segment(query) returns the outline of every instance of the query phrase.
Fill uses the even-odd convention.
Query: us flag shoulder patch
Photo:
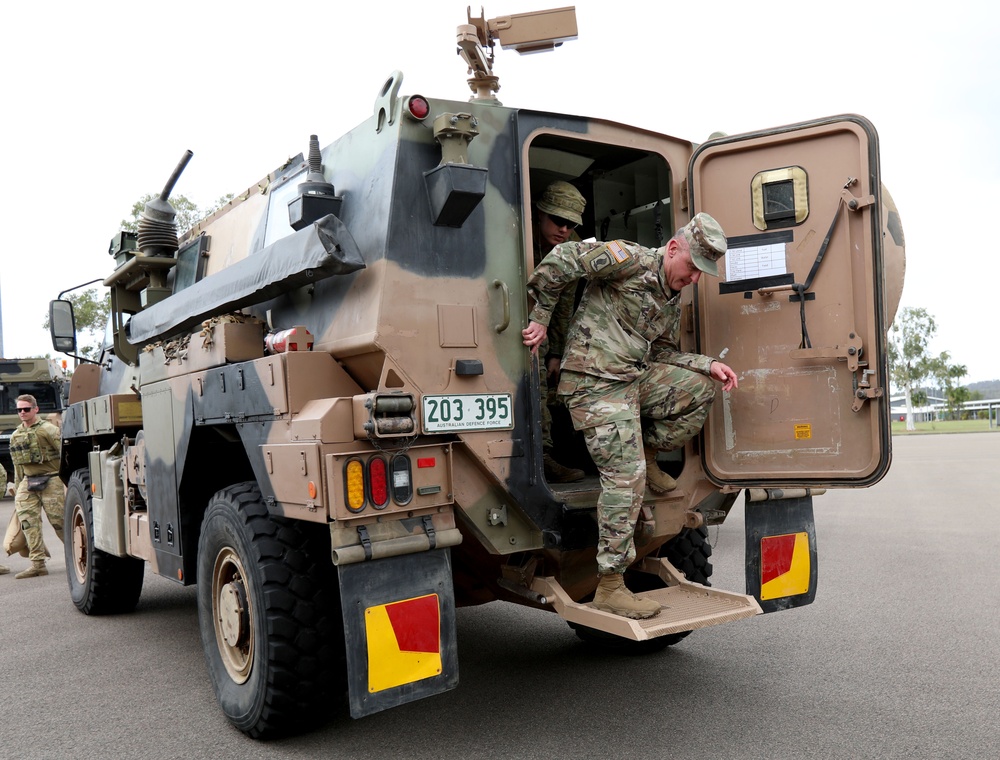
[[[617,271],[631,263],[634,259],[631,253],[622,240],[615,240],[603,244],[589,251],[582,256],[582,261],[587,271],[597,274],[606,274]]]
[[[623,263],[631,258],[629,251],[622,245],[621,241],[615,240],[607,243],[607,250],[617,263]]]

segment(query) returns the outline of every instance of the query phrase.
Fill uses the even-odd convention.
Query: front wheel
[[[343,692],[336,673],[344,643],[326,527],[270,516],[256,483],[243,483],[218,491],[209,503],[204,517],[198,551],[198,603],[201,638],[217,699],[224,713],[238,729],[257,739],[285,734],[310,727],[331,708],[325,693],[332,690]]]
[[[86,467],[73,472],[67,487],[64,514],[64,546],[66,569],[71,599],[78,609],[88,615],[115,614],[134,610],[140,596],[144,577],[145,563],[135,558],[114,556],[95,547],[93,532],[93,507],[90,475]]]

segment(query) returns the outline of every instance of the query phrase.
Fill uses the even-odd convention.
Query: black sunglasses
[[[17,413],[24,413],[32,411],[33,407],[17,407]]]
[[[565,218],[549,214],[548,216],[554,225],[558,227],[563,227],[572,230],[579,226],[578,224]]]

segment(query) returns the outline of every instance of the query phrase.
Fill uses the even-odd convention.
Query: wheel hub
[[[231,582],[224,585],[220,591],[219,608],[220,624],[223,638],[230,647],[236,647],[245,643],[249,624],[245,602],[245,592],[241,583],[237,582]]]
[[[214,625],[218,649],[229,676],[238,684],[245,683],[249,677],[253,665],[255,642],[253,623],[253,606],[250,600],[245,571],[238,553],[233,547],[224,547],[218,554],[214,564],[212,582],[212,598]]]
[[[76,505],[73,511],[70,529],[70,536],[73,564],[73,568],[78,582],[82,585],[86,582],[87,574],[88,550],[87,530],[81,505]]]

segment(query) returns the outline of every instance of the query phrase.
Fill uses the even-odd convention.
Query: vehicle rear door
[[[728,238],[728,253],[719,261],[720,278],[702,277],[696,294],[693,320],[700,352],[720,358],[737,372],[740,387],[717,397],[704,431],[704,466],[712,480],[735,486],[861,486],[875,484],[889,468],[890,449],[885,338],[886,330],[878,142],[875,128],[863,117],[848,115],[761,132],[719,138],[700,145],[690,161],[688,183],[693,213],[708,212],[720,222]]]

